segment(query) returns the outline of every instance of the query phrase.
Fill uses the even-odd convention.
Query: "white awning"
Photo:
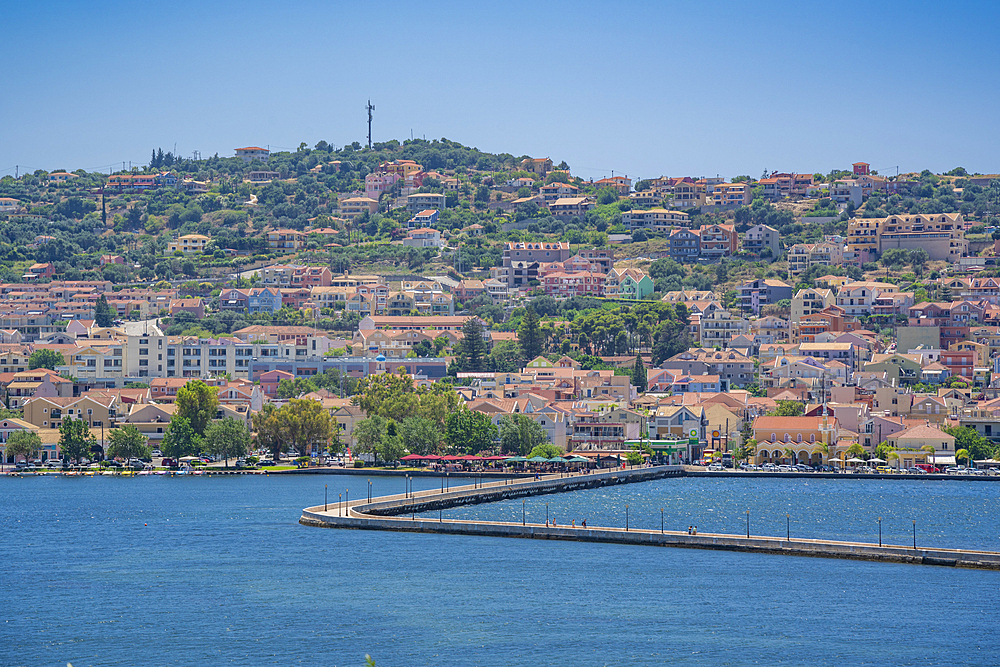
[[[956,460],[954,455],[936,455],[932,456],[928,456],[931,463],[935,464],[952,465],[956,465]]]

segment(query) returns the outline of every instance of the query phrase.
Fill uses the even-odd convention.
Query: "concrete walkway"
[[[680,467],[659,466],[633,469],[622,468],[582,474],[550,475],[527,481],[506,480],[468,485],[442,490],[431,490],[373,498],[370,503],[367,498],[305,508],[300,519],[303,525],[319,527],[476,535],[485,536],[584,541],[751,552],[759,553],[935,565],[1000,570],[1000,552],[952,549],[926,549],[903,545],[881,545],[871,543],[706,533],[690,535],[685,532],[614,527],[555,526],[535,523],[498,522],[424,518],[416,518],[416,514],[460,506],[619,484],[639,482],[684,474]]]

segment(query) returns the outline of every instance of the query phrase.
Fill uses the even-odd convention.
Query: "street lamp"
[[[324,486],[324,511],[327,511],[327,490],[328,486],[326,483]]]
[[[746,511],[746,531],[747,539],[751,538],[750,537],[750,529],[749,520],[750,512],[748,508]]]
[[[629,506],[630,505],[626,504],[626,525],[625,529],[627,533],[629,529]]]
[[[882,531],[881,529],[882,517],[879,517],[878,521],[879,533],[879,546],[882,547]]]

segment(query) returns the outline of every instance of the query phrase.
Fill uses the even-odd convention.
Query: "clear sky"
[[[760,175],[765,170],[824,172],[863,160],[884,174],[928,168],[939,172],[958,166],[984,173],[1000,172],[1000,143],[997,24],[1000,6],[996,1],[942,2],[565,2],[273,2],[118,2],[6,2],[2,3],[4,83],[0,85],[0,176],[24,168],[106,170],[123,162],[146,163],[153,148],[231,157],[234,148],[256,144],[281,150],[325,140],[335,145],[366,140],[366,100],[376,104],[373,140],[445,137],[483,150],[566,160],[576,175],[598,178],[613,173],[645,178],[663,175]]]

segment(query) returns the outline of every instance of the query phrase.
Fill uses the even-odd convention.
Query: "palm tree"
[[[795,452],[791,447],[787,447],[783,450],[783,454],[789,458],[791,463],[795,461]]]
[[[894,460],[899,460],[900,456],[895,450],[890,450],[892,451],[887,452],[886,459],[890,462]],[[899,468],[897,464],[897,472]]]
[[[824,442],[821,442],[816,449],[822,453],[826,458],[829,463],[830,449],[830,445]]]
[[[956,455],[955,453],[956,460],[966,460],[970,467],[972,462],[971,455],[969,450],[964,448],[956,451]]]
[[[922,451],[927,452],[929,456],[926,459],[927,463],[931,463],[931,459],[937,460],[935,455],[936,451],[933,445],[929,444],[924,444],[921,448]]]

